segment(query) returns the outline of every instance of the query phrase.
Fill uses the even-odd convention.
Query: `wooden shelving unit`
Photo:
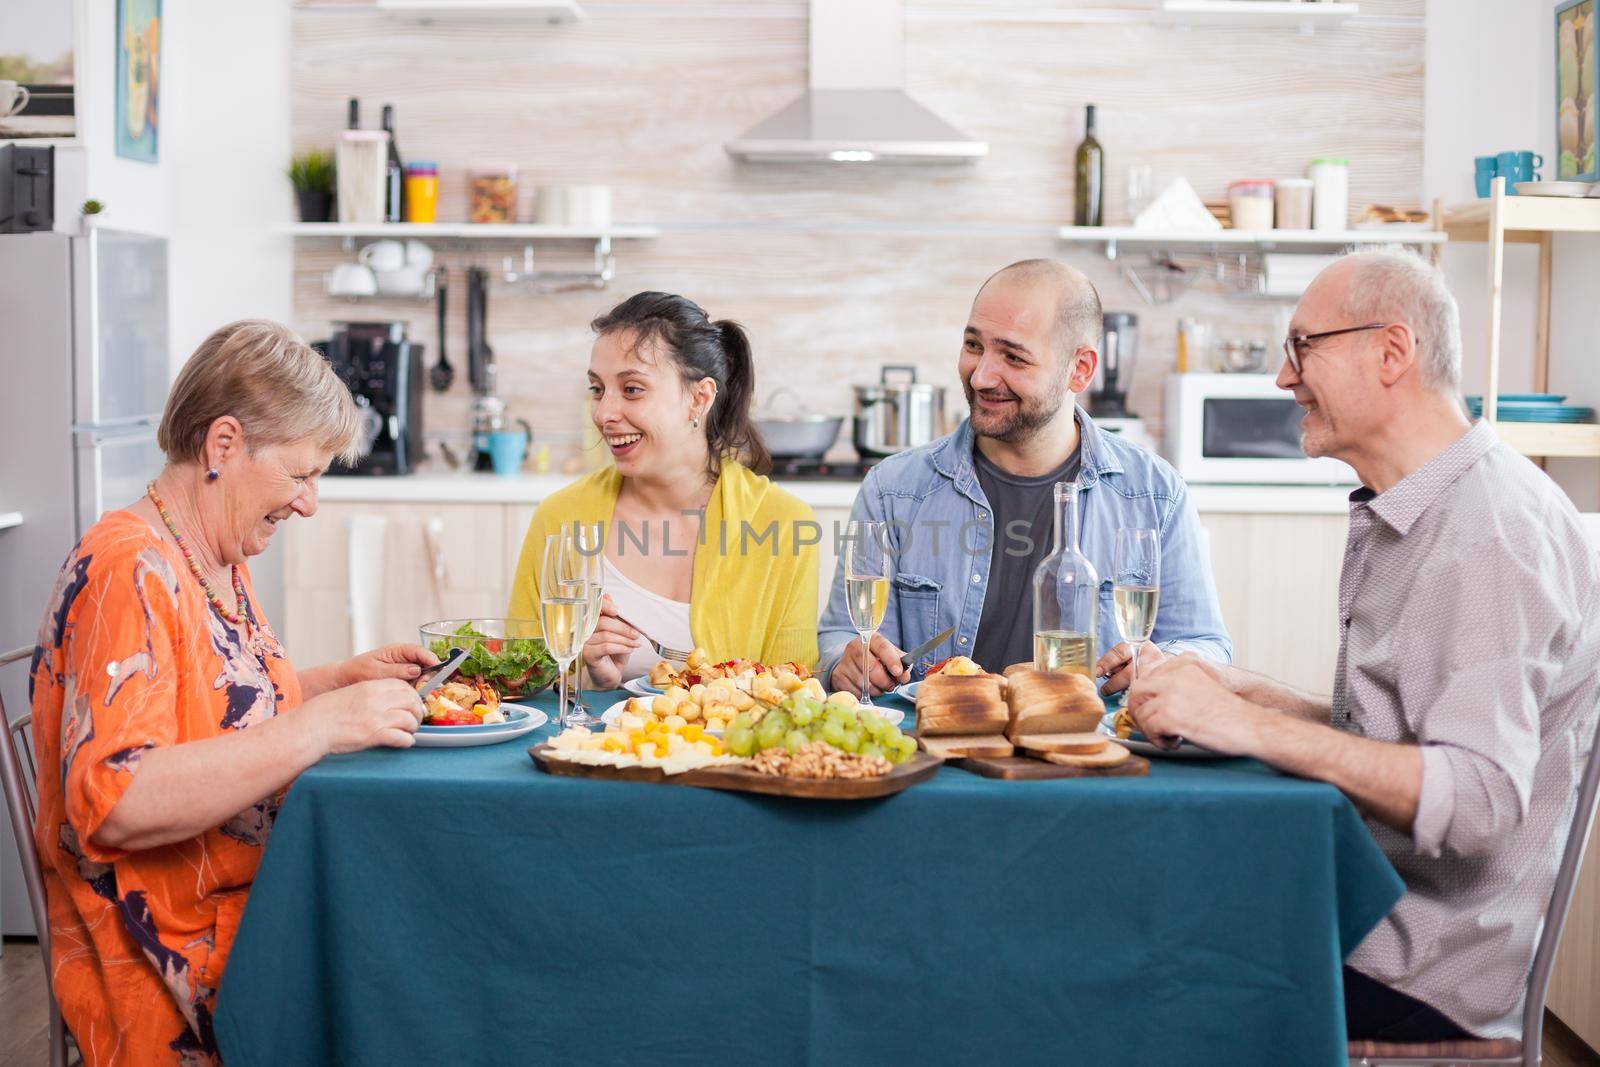
[[[1358,13],[1359,5],[1353,2],[1313,2],[1309,0],[1162,0],[1160,11],[1164,18],[1182,25],[1223,26],[1245,28],[1253,27],[1292,26],[1304,33],[1314,32],[1317,28],[1338,24]]]
[[[1446,235],[1436,229],[1372,228],[1337,231],[1315,230],[1270,230],[1254,231],[1231,229],[1208,231],[1171,231],[1142,229],[1131,226],[1062,226],[1056,235],[1064,242],[1103,245],[1107,257],[1114,259],[1120,248],[1140,250],[1334,252],[1353,246],[1383,244],[1434,245],[1446,241]]]
[[[1483,402],[1483,417],[1493,424],[1500,438],[1530,457],[1573,457],[1600,458],[1600,424],[1550,424],[1501,422],[1496,419],[1500,372],[1505,245],[1509,243],[1527,243],[1539,246],[1538,290],[1534,345],[1534,392],[1547,392],[1549,380],[1549,335],[1553,236],[1558,233],[1600,233],[1600,200],[1507,195],[1505,179],[1496,178],[1489,197],[1451,209],[1435,206],[1434,217],[1451,242],[1475,242],[1488,244],[1488,381]]]

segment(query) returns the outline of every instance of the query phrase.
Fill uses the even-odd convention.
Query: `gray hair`
[[[1080,347],[1090,347],[1099,350],[1103,329],[1103,311],[1099,295],[1089,278],[1079,270],[1054,260],[1039,258],[1015,262],[994,273],[984,282],[984,287],[1001,276],[1011,276],[1029,283],[1042,283],[1055,290],[1059,303],[1054,339],[1062,354],[1069,356]]]
[[[1458,306],[1439,267],[1413,252],[1395,249],[1374,249],[1350,253],[1340,261],[1350,263],[1344,307],[1350,326],[1377,322],[1406,324],[1415,336],[1422,382],[1439,391],[1459,392],[1461,379],[1461,342]]]
[[[311,440],[347,463],[356,457],[360,426],[352,396],[327,361],[286,326],[266,320],[241,320],[218,328],[200,344],[180,371],[170,391],[157,436],[158,444],[172,463],[199,462],[211,424],[219,417],[231,414],[243,426],[247,450]]]

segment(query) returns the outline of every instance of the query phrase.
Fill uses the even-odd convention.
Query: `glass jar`
[[[433,223],[437,221],[438,179],[437,164],[431,161],[413,161],[405,168],[405,191],[406,221],[413,223]]]
[[[1033,579],[1034,637],[1034,669],[1081,674],[1093,681],[1096,659],[1099,577],[1089,560],[1079,551],[1077,518],[1080,488],[1076,482],[1057,482],[1054,487],[1055,517],[1053,550],[1036,568]]]
[[[1275,225],[1277,229],[1302,231],[1312,229],[1313,180],[1305,178],[1280,179],[1275,186]]]
[[[1312,229],[1320,231],[1345,231],[1348,227],[1349,205],[1349,164],[1347,159],[1330,157],[1314,159],[1308,167],[1307,175],[1313,183]]]
[[[517,170],[513,164],[475,166],[470,175],[470,206],[469,221],[476,223],[509,223],[517,221]]]
[[[1258,231],[1270,230],[1273,225],[1273,194],[1274,186],[1271,181],[1248,180],[1232,183],[1228,190],[1232,225],[1235,230]]]

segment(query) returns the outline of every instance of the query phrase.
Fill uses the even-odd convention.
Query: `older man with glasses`
[[[1252,673],[1186,655],[1163,663],[1133,684],[1128,701],[1137,725],[1161,744],[1184,738],[1217,751],[1255,757],[1287,772],[1333,783],[1355,802],[1408,888],[1393,910],[1348,959],[1344,977],[1350,1037],[1404,1042],[1520,1036],[1522,997],[1600,703],[1600,566],[1570,501],[1542,471],[1497,439],[1490,424],[1469,422],[1460,395],[1460,334],[1457,308],[1437,268],[1409,254],[1371,251],[1346,257],[1319,274],[1296,308],[1278,380],[1304,410],[1302,443],[1307,455],[1339,457],[1359,473],[1340,585],[1341,640],[1331,699],[1306,694]]]

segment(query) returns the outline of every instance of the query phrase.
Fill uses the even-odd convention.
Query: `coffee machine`
[[[314,343],[352,393],[361,421],[358,459],[348,466],[336,461],[330,473],[366,475],[402,475],[412,472],[422,456],[422,399],[424,383],[422,345],[407,339],[408,323],[394,322],[337,322],[328,340]]]
[[[1103,315],[1103,330],[1100,349],[1100,361],[1089,397],[1088,408],[1090,415],[1097,419],[1126,419],[1136,417],[1127,409],[1127,398],[1137,351],[1137,316],[1126,312],[1108,312]]]

